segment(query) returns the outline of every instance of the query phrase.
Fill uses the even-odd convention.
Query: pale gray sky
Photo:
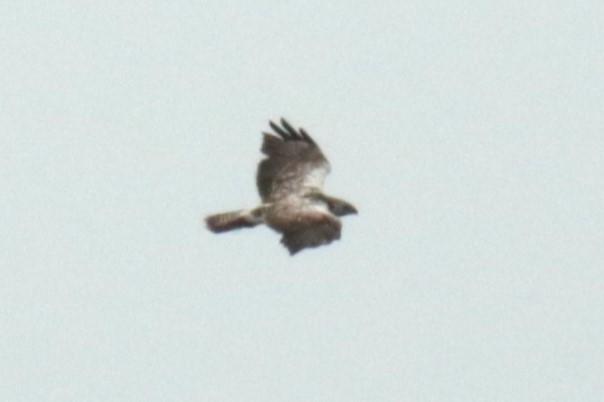
[[[332,1],[115,1],[84,2],[64,1],[4,1],[0,3],[0,269],[0,401],[601,401],[604,394],[604,163],[604,9],[600,1]],[[342,241],[290,258],[277,234],[263,228],[216,236],[204,230],[201,220],[208,213],[254,205],[258,200],[254,182],[262,129],[280,115],[309,130],[333,164],[326,191],[356,203],[361,215],[345,219]]]

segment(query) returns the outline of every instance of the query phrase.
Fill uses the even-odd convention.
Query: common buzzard
[[[340,238],[341,226],[340,216],[357,213],[356,208],[346,201],[328,196],[322,192],[324,180],[330,170],[330,164],[317,145],[304,129],[295,130],[285,119],[281,119],[281,127],[270,120],[269,125],[277,135],[265,132],[261,150],[267,157],[260,162],[257,172],[257,185],[262,204],[254,208],[211,215],[205,219],[208,228],[215,234],[246,227],[252,227],[264,223],[274,230],[283,234],[281,242],[292,255],[305,248],[315,247],[328,244]]]

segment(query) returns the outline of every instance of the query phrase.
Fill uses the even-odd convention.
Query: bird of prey
[[[257,172],[257,185],[262,203],[258,207],[210,215],[205,218],[208,229],[215,233],[220,233],[236,229],[255,226],[263,223],[282,234],[281,242],[289,251],[293,255],[304,249],[328,244],[340,238],[341,226],[340,216],[357,213],[356,208],[348,202],[327,195],[322,192],[324,180],[330,170],[330,164],[314,141],[303,128],[295,130],[285,119],[281,119],[281,125],[269,122],[275,134],[264,132],[261,151],[267,157],[260,162]]]

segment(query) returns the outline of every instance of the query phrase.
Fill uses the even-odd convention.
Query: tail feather
[[[237,229],[249,227],[253,227],[264,222],[260,207],[255,209],[234,211],[223,213],[214,214],[206,217],[205,220],[208,229],[215,233],[221,233]]]

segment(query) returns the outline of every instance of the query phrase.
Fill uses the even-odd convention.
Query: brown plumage
[[[255,208],[211,215],[206,218],[207,227],[216,234],[236,229],[255,226],[264,223],[276,231],[283,234],[281,241],[292,255],[303,249],[328,244],[340,238],[341,230],[341,220],[337,217],[357,213],[354,206],[345,201],[325,195],[322,191],[324,180],[330,170],[330,165],[318,146],[304,129],[295,130],[285,119],[281,119],[281,126],[270,121],[271,127],[278,136],[265,131],[261,151],[267,156],[259,164],[257,174],[257,186],[263,204]]]

